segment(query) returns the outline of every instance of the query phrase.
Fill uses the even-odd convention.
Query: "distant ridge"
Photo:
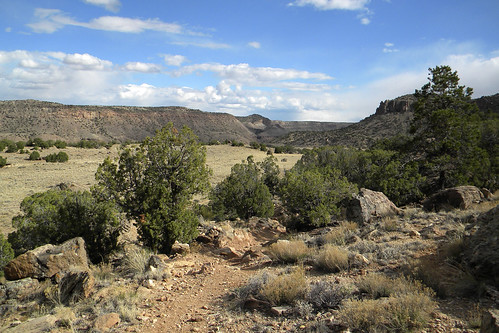
[[[274,139],[272,143],[282,145],[286,144],[305,147],[328,145],[336,145],[351,146],[361,148],[367,148],[379,139],[392,137],[400,135],[408,134],[410,123],[413,117],[413,107],[416,100],[415,95],[409,94],[390,100],[381,101],[374,114],[360,121],[349,126],[332,131],[326,131],[318,133],[307,132],[303,131],[299,132],[295,132]],[[499,114],[499,93],[491,96],[484,96],[474,100],[479,108],[483,112],[494,112]]]

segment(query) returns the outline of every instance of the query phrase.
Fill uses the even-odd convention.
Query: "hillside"
[[[291,132],[304,131],[316,132],[331,131],[346,127],[354,123],[340,122],[328,122],[306,121],[287,121],[271,120],[260,115],[254,114],[246,117],[237,117],[248,129],[256,135],[258,140],[265,142],[271,141],[275,138],[286,135]]]
[[[154,135],[155,131],[171,121],[178,127],[185,125],[191,128],[202,141],[207,142],[211,140],[236,140],[246,142],[254,141],[257,137],[232,115],[224,113],[212,113],[180,107],[138,107],[116,106],[85,106],[69,105],[31,100],[15,100],[13,101],[0,101],[0,137],[9,137],[23,139],[39,136],[45,139],[60,139],[68,141],[77,141],[81,139],[92,139],[108,141],[115,140],[121,141],[130,140],[136,141]]]
[[[135,141],[141,140],[148,136],[153,136],[155,131],[171,121],[178,127],[185,125],[191,128],[202,142],[233,140],[248,143],[252,141],[268,141],[268,139],[288,134],[293,131],[326,131],[348,126],[350,123],[334,123],[283,121],[275,121],[256,115],[245,117],[238,117],[225,113],[206,112],[180,107],[147,107],[70,105],[32,100],[14,100],[10,101],[0,101],[0,138],[20,139],[24,140],[38,136],[47,139],[60,139],[68,141],[77,141],[81,139],[91,139],[107,141],[115,140],[122,141],[130,140]]]
[[[414,95],[405,95],[391,100],[381,101],[375,113],[359,122],[346,127],[335,130],[324,131],[320,133],[303,131],[291,133],[273,140],[273,144],[287,144],[304,147],[308,146],[337,145],[351,146],[365,148],[369,146],[379,139],[400,135],[407,134],[410,126],[410,122],[413,116],[413,105],[416,100]],[[499,113],[499,93],[491,96],[484,96],[474,100],[482,112],[489,112]]]

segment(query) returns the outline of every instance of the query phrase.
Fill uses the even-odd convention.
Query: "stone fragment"
[[[99,330],[97,331],[105,332],[112,328],[120,323],[120,318],[119,314],[115,313],[109,313],[101,315],[97,318],[94,324],[94,329]]]
[[[490,309],[483,314],[481,323],[480,328],[480,333],[499,333],[499,310],[497,309]]]

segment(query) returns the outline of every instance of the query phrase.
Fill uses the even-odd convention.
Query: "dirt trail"
[[[143,332],[216,332],[223,312],[227,309],[221,299],[233,289],[243,285],[254,272],[242,269],[223,259],[217,258],[210,254],[195,253],[187,256],[178,261],[173,276],[165,282],[158,283],[155,287],[151,288],[141,308],[141,312],[139,316],[140,324],[130,328],[130,331]]]

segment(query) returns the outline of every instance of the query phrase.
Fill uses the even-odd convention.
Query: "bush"
[[[283,274],[269,279],[261,288],[261,295],[272,304],[275,305],[291,304],[298,299],[302,299],[305,297],[307,290],[307,284],[305,276],[305,272],[303,268],[299,267],[292,272],[287,274]]]
[[[55,140],[54,146],[59,149],[63,149],[67,147],[67,143],[65,141],[57,140],[56,142]]]
[[[47,162],[51,162],[53,163],[58,162],[60,163],[67,162],[69,158],[67,153],[63,152],[58,152],[60,153],[55,153],[45,156],[44,159]]]
[[[348,260],[348,256],[349,252],[345,249],[334,245],[326,244],[317,254],[315,258],[315,263],[318,268],[326,272],[338,272],[342,270],[347,269],[349,264]]]
[[[254,216],[267,217],[272,215],[274,211],[274,206],[272,202],[272,196],[268,188],[265,184],[261,172],[251,156],[246,160],[248,161],[233,166],[231,170],[231,174],[216,186],[211,195],[211,204],[216,215],[219,219],[240,217],[241,218],[248,218]]]
[[[320,280],[310,286],[310,290],[307,296],[307,299],[318,311],[332,309],[337,309],[345,299],[346,299],[351,295],[351,291],[349,289],[342,285],[326,281]]]
[[[40,160],[40,153],[37,151],[33,151],[29,156],[29,160]]]
[[[285,240],[280,240],[275,243],[271,244],[268,249],[270,255],[278,261],[285,263],[295,263],[309,255],[310,251],[304,241],[300,240],[287,241]]]
[[[17,145],[13,142],[10,142],[7,146],[6,154],[7,153],[13,153],[17,151],[18,151]]]
[[[317,170],[308,170],[302,171],[293,169],[285,175],[281,188],[282,198],[285,206],[290,212],[294,214],[294,219],[298,226],[305,227],[318,227],[326,225],[330,222],[332,217],[340,213],[338,203],[344,198],[356,191],[355,186],[339,175],[337,171],[333,170],[330,174],[323,174]]]
[[[107,158],[99,167],[96,173],[97,186],[93,188],[94,192],[106,200],[114,200],[121,206],[128,216],[136,221],[140,239],[144,245],[155,251],[170,252],[172,246],[176,240],[180,242],[189,242],[197,236],[198,219],[193,210],[191,202],[195,194],[203,194],[209,187],[209,179],[210,171],[206,165],[206,149],[198,142],[197,138],[189,128],[185,127],[179,131],[170,123],[155,133],[154,138],[148,138],[137,147],[121,147],[119,156],[114,162]]]
[[[7,163],[7,159],[2,157],[1,155],[0,158],[0,168],[4,167]]]
[[[113,202],[107,201],[97,201],[88,191],[82,192],[75,192],[68,190],[50,190],[26,197],[21,204],[21,214],[13,218],[12,224],[17,230],[9,235],[8,239],[17,255],[26,251],[48,243],[58,244],[75,237],[82,237],[85,241],[90,259],[95,263],[101,261],[118,248],[118,237],[123,228],[123,224]]]
[[[26,146],[29,146],[43,148],[48,148],[51,146],[51,142],[49,141],[45,141],[42,139],[37,137],[37,138],[27,140]]]
[[[348,238],[354,235],[356,230],[358,227],[357,223],[353,222],[346,221],[342,221],[339,226],[335,227],[325,235],[322,238],[325,243],[329,243],[335,245],[342,246],[346,245]]]
[[[4,277],[4,273],[3,269],[14,257],[14,252],[10,244],[6,238],[5,239],[2,233],[0,233],[0,277]]]

